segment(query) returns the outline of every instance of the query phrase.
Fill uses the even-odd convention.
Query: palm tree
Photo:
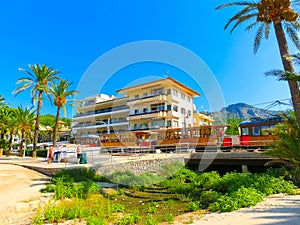
[[[44,64],[42,65],[37,64],[33,65],[28,65],[31,71],[25,70],[27,69],[20,68],[21,72],[22,70],[30,76],[28,77],[18,79],[17,84],[23,83],[23,85],[17,88],[12,92],[17,95],[27,89],[31,88],[31,93],[32,101],[34,102],[38,101],[36,121],[35,122],[34,136],[33,145],[33,152],[32,156],[36,158],[36,150],[38,139],[39,126],[40,112],[42,105],[42,100],[43,94],[46,94],[49,99],[49,94],[48,96],[50,86],[53,85],[54,80],[61,78],[56,75],[61,73],[51,68]]]
[[[70,87],[72,83],[66,80],[61,79],[59,83],[51,87],[50,90],[49,89],[51,95],[54,99],[54,103],[57,107],[57,110],[55,123],[53,135],[53,145],[56,146],[56,142],[58,130],[58,125],[60,114],[60,109],[63,108],[64,112],[64,114],[66,114],[66,110],[67,98],[68,97],[75,95],[78,93],[76,90],[68,90]]]
[[[23,144],[27,136],[30,136],[32,132],[34,129],[34,121],[36,121],[36,118],[35,111],[26,107],[24,110],[21,106],[16,109],[14,114],[17,121],[18,129],[19,130],[21,134],[20,151],[20,156],[24,155],[23,154]]]
[[[9,140],[9,149],[11,149],[12,148],[14,135],[15,135],[18,129],[17,119],[15,115],[16,109],[14,108],[8,108],[9,112],[10,111],[6,126],[7,130],[7,133],[8,131],[10,137]]]
[[[5,139],[7,131],[8,125],[9,119],[10,121],[12,111],[10,109],[8,106],[3,106],[5,107],[1,107],[0,110],[0,139]]]
[[[256,54],[263,38],[268,39],[270,30],[270,25],[273,25],[277,41],[284,70],[293,73],[294,69],[292,61],[289,57],[284,57],[290,54],[285,34],[285,32],[287,33],[297,48],[300,49],[299,37],[296,31],[300,26],[298,22],[298,14],[292,7],[292,0],[261,0],[257,2],[251,1],[247,1],[235,2],[221,5],[216,9],[220,9],[231,6],[242,6],[243,9],[230,18],[225,26],[225,30],[233,23],[232,31],[241,24],[253,18],[254,22],[247,26],[245,30],[250,30],[259,25],[257,29],[254,41],[254,52]],[[298,124],[300,124],[300,94],[298,82],[292,80],[288,80],[288,83]]]

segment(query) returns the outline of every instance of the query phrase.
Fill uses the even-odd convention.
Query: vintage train
[[[78,141],[82,144],[93,146],[99,146],[103,149],[116,152],[121,150],[124,151],[138,151],[142,150],[149,151],[153,151],[159,149],[167,152],[181,150],[192,149],[196,151],[211,150],[230,150],[234,148],[241,148],[249,150],[262,149],[268,144],[274,141],[276,137],[273,131],[277,123],[283,122],[282,118],[278,116],[272,116],[267,118],[254,118],[248,121],[244,121],[239,124],[239,136],[228,136],[224,134],[229,125],[224,124],[218,125],[205,125],[197,127],[188,127],[184,129],[180,128],[164,128],[149,130],[142,130],[119,133],[103,134],[96,136],[86,137],[83,139]]]

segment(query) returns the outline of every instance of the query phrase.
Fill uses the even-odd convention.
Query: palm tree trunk
[[[37,141],[38,143],[39,128],[40,112],[42,105],[42,96],[43,92],[41,90],[39,93],[38,101],[38,105],[36,119],[35,127],[34,132],[33,148],[32,157],[36,158],[34,157],[36,157]]]
[[[23,145],[25,136],[25,132],[23,131],[22,130],[21,135],[20,150],[20,156],[22,157],[24,153],[23,150],[24,152]]]
[[[280,19],[275,19],[273,22],[274,27],[276,35],[277,42],[279,47],[281,58],[283,65],[285,71],[294,72],[294,69],[293,64],[291,59],[287,59],[285,56],[290,54],[286,38],[285,39],[285,34]],[[298,83],[293,81],[289,80],[288,83],[291,95],[293,105],[298,125],[300,125],[300,94],[299,87]]]
[[[53,144],[54,148],[56,146],[56,142],[58,130],[58,123],[60,115],[60,106],[57,106],[57,111],[55,124],[54,128],[53,139]]]

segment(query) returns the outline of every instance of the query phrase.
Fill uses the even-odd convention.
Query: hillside
[[[280,113],[277,111],[273,111],[262,109],[243,103],[236,103],[238,104],[233,104],[228,106],[224,108],[219,112],[213,112],[209,115],[214,119],[216,123],[223,122],[228,118],[229,118],[233,116],[236,118],[240,118],[244,120],[247,120],[254,117],[259,117],[263,118],[267,117],[271,115],[274,115]]]

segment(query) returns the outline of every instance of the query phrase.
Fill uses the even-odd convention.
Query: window
[[[135,111],[135,114],[139,114],[139,109],[135,109],[134,113]]]
[[[167,120],[167,127],[171,127],[171,123],[172,121],[171,120]]]
[[[138,93],[137,95],[134,96],[134,99],[138,99],[139,97]]]
[[[181,113],[184,114],[185,114],[186,110],[185,112],[185,108],[181,108]]]
[[[171,93],[171,89],[167,89],[167,95],[170,95]]]
[[[164,94],[164,89],[162,88],[157,88],[159,89],[155,89],[151,90],[151,95],[155,95]]]
[[[191,116],[191,111],[189,109],[187,112],[188,117],[189,116]]]
[[[253,136],[259,136],[260,134],[260,127],[252,127],[252,132]]]
[[[269,126],[261,126],[261,134],[264,135],[269,135],[270,134],[270,130]]]
[[[248,127],[243,127],[241,130],[241,134],[242,136],[246,136],[249,135],[249,131]]]
[[[178,112],[178,106],[174,105],[173,106],[173,111]]]
[[[146,113],[148,112],[148,108],[143,108],[143,112]]]
[[[178,121],[174,121],[173,123],[175,128],[178,127]]]
[[[191,102],[191,99],[188,95],[187,97],[187,101],[190,102]]]
[[[173,89],[173,94],[174,96],[178,96],[178,91],[175,89]]]
[[[143,97],[147,97],[148,95],[148,93],[143,93]]]
[[[167,105],[167,111],[171,111],[171,105]]]
[[[185,100],[185,94],[183,93],[181,93],[181,99],[184,100]]]

